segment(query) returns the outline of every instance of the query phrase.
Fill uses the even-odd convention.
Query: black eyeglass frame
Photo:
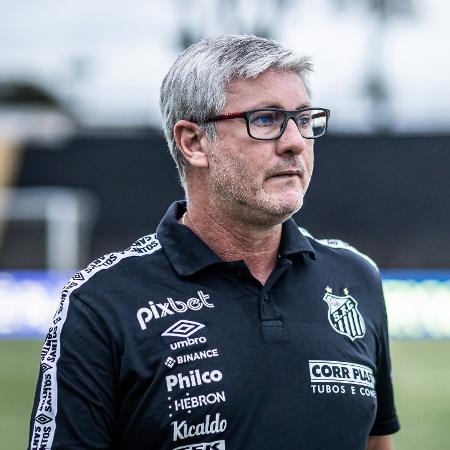
[[[328,127],[328,122],[330,115],[330,110],[325,108],[313,107],[309,107],[292,111],[288,111],[277,108],[262,108],[248,111],[228,113],[211,117],[206,119],[201,122],[196,122],[199,124],[214,122],[239,118],[244,118],[246,122],[247,132],[252,139],[259,140],[275,140],[280,138],[283,134],[288,124],[288,120],[293,119],[298,128],[297,118],[298,114],[307,111],[311,111],[311,110],[324,112],[326,116],[326,120],[324,130],[320,135],[313,137],[306,137],[302,135],[300,129],[298,130],[304,139],[316,139],[323,136],[326,132]],[[252,136],[250,129],[250,123],[249,119],[251,115],[256,112],[260,112],[262,111],[275,111],[284,113],[284,120],[280,128],[280,132],[276,137],[270,138],[260,138]]]

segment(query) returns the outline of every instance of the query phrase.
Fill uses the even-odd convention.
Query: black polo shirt
[[[30,449],[101,449],[204,450],[208,449],[283,450],[364,450],[369,435],[391,434],[399,429],[393,401],[385,308],[378,270],[371,260],[339,241],[318,241],[299,229],[291,219],[284,223],[278,263],[264,286],[254,279],[243,261],[224,262],[191,231],[176,221],[186,209],[183,201],[171,206],[154,235],[143,237],[126,250],[100,258],[73,277],[63,291],[62,299],[43,347],[40,372],[31,422]]]

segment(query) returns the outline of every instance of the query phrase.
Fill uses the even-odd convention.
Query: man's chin
[[[268,220],[272,225],[282,223],[288,219],[294,214],[299,211],[303,204],[303,197],[295,201],[291,202],[282,201],[276,202],[270,205],[266,205],[266,208],[265,208]]]
[[[280,218],[282,215],[284,221],[286,220],[300,210],[302,206],[303,202],[301,202],[294,205],[287,205],[282,208],[280,208],[279,214]]]
[[[274,199],[273,204],[273,209],[275,213],[277,212],[283,215],[291,215],[295,213],[302,207],[303,203],[303,196],[296,192],[295,195],[289,195],[289,194],[278,196],[278,198]]]

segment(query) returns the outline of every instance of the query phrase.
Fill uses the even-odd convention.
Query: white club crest
[[[365,334],[366,329],[364,320],[358,309],[358,303],[353,297],[349,295],[348,290],[344,288],[344,296],[333,295],[331,288],[327,287],[323,299],[328,305],[328,319],[333,329],[337,332],[350,338],[352,341],[358,338],[362,338]]]

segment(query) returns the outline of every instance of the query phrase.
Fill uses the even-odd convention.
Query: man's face
[[[289,120],[284,134],[277,140],[262,141],[253,139],[248,135],[244,118],[217,122],[219,138],[208,146],[209,170],[209,182],[216,201],[229,213],[236,215],[242,220],[256,224],[279,224],[301,208],[313,169],[313,140],[303,138],[293,120]],[[230,113],[271,107],[292,110],[310,106],[310,100],[306,89],[300,77],[294,72],[280,73],[268,71],[256,78],[233,81],[229,86],[226,104],[223,113]]]

